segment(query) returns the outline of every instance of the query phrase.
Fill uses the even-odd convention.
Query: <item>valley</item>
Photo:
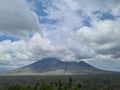
[[[75,90],[77,89],[74,89],[74,88],[79,82],[81,86],[81,88],[76,90],[79,90],[120,90],[120,73],[113,73],[109,74],[97,74],[81,75],[70,75],[54,76],[43,76],[37,75],[33,76],[35,75],[21,76],[0,76],[0,90],[55,90],[59,90],[57,86],[55,86],[55,82],[56,83],[59,81],[61,81],[62,84],[62,89],[60,90],[66,90],[64,89],[63,88],[64,86],[69,80],[70,77],[72,80],[72,88],[68,90]],[[50,85],[52,83],[53,85],[53,89],[35,89],[36,84],[38,84],[38,82],[41,86],[44,82],[45,85]],[[29,89],[28,88],[29,86]]]

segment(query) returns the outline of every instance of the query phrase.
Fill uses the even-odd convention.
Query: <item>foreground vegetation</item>
[[[17,86],[11,86],[6,89],[9,90],[81,90],[81,86],[83,86],[79,83],[75,85],[74,86],[72,80],[70,77],[68,82],[62,82],[61,80],[55,81],[57,82],[43,83],[38,82],[33,86],[26,86],[28,87],[24,86],[20,86],[16,85]]]
[[[0,76],[0,90],[120,90],[120,74],[103,74],[101,75],[89,75],[73,76]]]

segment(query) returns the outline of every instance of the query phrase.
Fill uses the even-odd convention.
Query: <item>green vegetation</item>
[[[86,75],[80,76],[82,75],[68,76],[0,76],[0,90],[120,90],[120,74],[111,74],[105,75],[107,74],[103,75],[105,74],[101,75]]]
[[[81,85],[82,87],[81,83],[79,83],[75,85],[73,85],[72,78],[68,78],[70,79],[66,82],[61,81],[63,80],[59,80],[55,82],[46,83],[38,82],[34,85],[32,86],[27,86],[25,87],[26,86],[21,86],[17,85],[8,87],[6,90],[81,90]]]

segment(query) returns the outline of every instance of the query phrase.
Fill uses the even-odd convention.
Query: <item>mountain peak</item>
[[[45,60],[43,61],[61,61],[57,58],[53,57],[47,57],[49,58],[44,58],[39,61]]]
[[[77,64],[83,64],[90,65],[84,61],[81,61]]]
[[[90,68],[95,68],[93,66],[89,64],[84,61],[80,61],[78,64],[83,67]]]
[[[46,57],[48,58],[44,58],[41,60],[49,59],[53,60],[54,59],[59,59],[55,57]]]
[[[57,63],[61,62],[58,58],[52,57],[48,57],[50,58],[44,58],[38,61],[37,63]]]
[[[48,57],[50,58],[44,58],[40,60],[39,61],[27,66],[23,67],[22,69],[18,69],[18,71],[22,72],[28,70],[28,69],[35,73],[40,73],[44,74],[42,73],[47,73],[49,72],[50,74],[54,74],[50,72],[53,72],[58,73],[62,73],[64,76],[64,73],[75,74],[83,73],[98,72],[101,70],[97,69],[83,61],[78,62],[80,63],[75,62],[71,62],[61,61],[60,59],[52,57]]]

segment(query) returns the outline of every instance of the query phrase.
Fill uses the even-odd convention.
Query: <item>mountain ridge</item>
[[[83,61],[77,62],[70,62],[62,61],[56,58],[43,58],[45,59],[39,60],[39,61],[29,65],[25,67],[22,68],[31,67],[33,70],[38,71],[36,70],[40,71],[43,70],[41,71],[45,71],[46,68],[50,70],[47,71],[53,70],[62,69],[70,68],[72,66],[76,67],[74,68],[78,67],[79,69],[83,68],[96,69],[96,68],[90,65]]]
[[[60,59],[52,57],[48,57],[50,58],[44,58],[36,62],[21,68],[8,72],[8,74],[23,75],[73,75],[88,74],[98,73],[102,73],[105,72],[101,70],[96,68],[89,64],[83,61],[77,62],[71,62],[61,61]]]

